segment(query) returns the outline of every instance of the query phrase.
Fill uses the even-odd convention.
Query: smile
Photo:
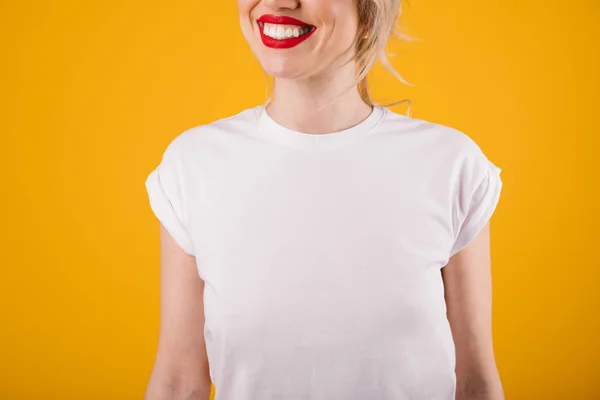
[[[316,27],[294,18],[285,16],[279,16],[266,14],[257,19],[257,22],[261,36],[262,41],[265,46],[272,48],[290,48],[296,46],[309,38],[316,29]]]

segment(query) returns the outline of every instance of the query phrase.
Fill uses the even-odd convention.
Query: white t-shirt
[[[447,315],[441,271],[451,256],[469,243],[489,220],[499,200],[501,188],[500,169],[490,162],[472,138],[453,128],[399,114],[377,106],[367,119],[352,128],[328,134],[308,134],[288,129],[272,119],[260,105],[214,122],[184,130],[167,146],[159,166],[145,180],[151,208],[185,252],[196,257],[198,273],[205,282],[205,336],[212,380],[219,400],[452,400],[455,392],[455,350]]]

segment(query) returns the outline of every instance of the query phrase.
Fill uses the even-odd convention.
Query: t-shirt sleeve
[[[450,257],[457,253],[469,244],[478,234],[490,219],[496,208],[499,201],[502,187],[502,181],[500,175],[502,169],[494,164],[478,150],[478,155],[466,165],[467,171],[463,174],[463,178],[459,184],[456,218],[457,219],[454,245],[451,250]]]
[[[195,255],[192,241],[185,223],[184,200],[184,196],[182,176],[182,162],[175,151],[173,142],[163,154],[161,162],[147,177],[145,185],[148,196],[151,209],[155,215],[183,250],[186,254]]]

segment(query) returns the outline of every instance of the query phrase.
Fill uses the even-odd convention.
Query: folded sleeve
[[[185,223],[184,200],[184,193],[182,179],[182,164],[173,153],[172,145],[164,152],[161,162],[147,177],[145,185],[148,196],[151,209],[157,218],[163,225],[186,254],[195,255],[192,241]]]
[[[458,206],[457,219],[454,244],[451,250],[450,257],[457,253],[465,247],[474,239],[487,223],[490,219],[496,208],[499,201],[502,188],[501,169],[490,161],[480,153],[479,159],[470,165],[471,169],[477,169],[467,174],[472,178],[464,180],[459,188],[458,199]]]

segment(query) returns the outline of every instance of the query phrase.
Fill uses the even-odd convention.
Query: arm
[[[211,385],[203,330],[204,326],[203,294],[204,283],[197,273],[195,257],[185,253],[179,246],[161,223],[160,228],[160,261],[161,265],[160,282],[160,328],[157,354],[145,394],[144,400],[209,400]]]
[[[448,314],[456,350],[456,371],[457,381],[456,400],[504,400],[503,390],[495,362],[492,337],[491,297],[490,227],[488,222],[481,232],[464,248],[453,256],[442,270]]]

